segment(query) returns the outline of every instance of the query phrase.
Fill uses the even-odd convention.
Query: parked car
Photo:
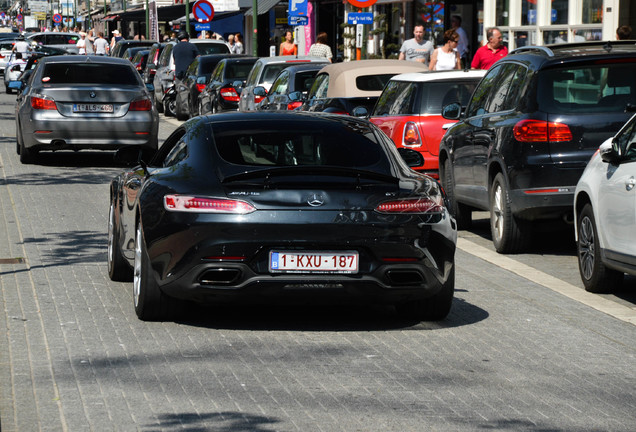
[[[210,113],[214,114],[226,111],[236,111],[238,108],[239,99],[242,87],[248,75],[258,58],[239,55],[234,55],[230,57],[222,59],[217,65],[211,75],[209,83],[198,96],[198,115],[202,115]]]
[[[230,54],[213,54],[209,55],[203,55],[197,56],[187,69],[184,78],[176,81],[176,100],[175,113],[178,120],[186,120],[192,116],[198,115],[198,97],[209,81],[213,70],[221,60],[232,55]]]
[[[18,94],[16,105],[16,133],[17,149],[22,163],[33,163],[41,150],[88,149],[113,150],[127,145],[156,151],[158,144],[158,115],[151,102],[141,78],[129,61],[123,59],[95,56],[48,56],[40,59],[25,89]]]
[[[636,48],[633,42],[614,42],[548,45],[541,47],[524,47],[516,50],[492,66],[475,91],[464,114],[459,103],[447,105],[443,111],[444,118],[460,121],[447,131],[440,144],[439,162],[441,179],[460,227],[469,225],[473,208],[490,211],[492,239],[496,250],[501,253],[516,253],[528,248],[535,224],[560,220],[572,221],[572,209],[575,187],[587,163],[600,142],[615,134],[631,115],[636,103]]]
[[[140,49],[142,50],[137,51],[135,55],[131,61],[133,65],[138,72],[143,78],[143,73],[145,69],[148,59],[149,54],[149,50],[145,49]]]
[[[80,38],[79,34],[72,32],[39,32],[28,36],[25,40],[34,46],[42,46],[62,49],[71,54],[78,54],[79,50],[77,47],[77,43]]]
[[[609,292],[619,286],[625,273],[636,276],[636,162],[636,116],[632,118],[614,137],[603,142],[588,164],[576,186],[574,202],[575,227],[580,275],[586,290],[590,292],[599,293]]]
[[[13,47],[15,43],[16,39],[4,39],[0,41],[0,72],[4,73],[5,68],[9,58],[11,56]]]
[[[157,41],[147,40],[130,40],[122,39],[117,42],[110,52],[110,57],[124,57],[124,53],[130,48],[137,47],[144,47],[149,49]]]
[[[288,67],[280,72],[274,81],[268,93],[264,87],[259,86],[254,89],[254,94],[258,96],[263,96],[263,100],[257,106],[258,110],[279,111],[293,110],[301,106],[303,97],[306,96],[317,74],[325,65],[318,63]]]
[[[148,51],[148,47],[146,46],[133,46],[135,47],[130,47],[128,48],[122,53],[121,58],[123,58],[127,59],[132,62],[135,55],[139,52],[144,51]]]
[[[287,113],[230,113],[198,117],[177,128],[148,165],[127,170],[111,181],[108,245],[108,271],[112,280],[133,280],[134,309],[141,320],[159,320],[175,318],[185,299],[203,302],[278,300],[306,297],[318,302],[344,298],[372,300],[396,306],[399,312],[415,320],[440,320],[446,317],[453,303],[456,231],[444,205],[444,194],[435,180],[410,170],[391,141],[370,122],[352,117]],[[120,160],[137,161],[138,152],[118,151]],[[417,152],[402,148],[405,157],[420,157]]]
[[[413,169],[427,174],[435,178],[439,178],[438,167],[439,142],[452,122],[441,117],[442,107],[455,101],[465,107],[478,83],[485,74],[485,70],[453,70],[449,71],[399,74],[393,77],[386,85],[373,110],[369,119],[388,135],[398,147],[410,148],[418,151],[424,156],[424,164]]]
[[[150,47],[149,50],[148,60],[145,68],[142,75],[143,81],[147,84],[152,84],[155,75],[161,52],[166,45],[166,43],[159,43],[157,42]]]
[[[316,77],[306,98],[299,109],[305,111],[317,111],[353,115],[355,108],[361,109],[357,116],[366,116],[372,109],[381,94],[384,87],[391,77],[402,73],[427,71],[428,69],[423,63],[394,60],[364,60],[352,62],[330,64],[322,69]]]
[[[173,48],[176,42],[168,42],[161,53],[153,81],[154,91],[154,98],[157,103],[157,108],[159,112],[164,112],[163,107],[159,102],[163,100],[163,96],[168,88],[174,85],[174,73],[175,69],[174,60],[172,53]],[[218,40],[200,39],[191,39],[190,42],[196,45],[200,55],[217,54],[229,54],[230,50],[229,46],[226,42]]]
[[[260,86],[269,91],[271,85],[280,72],[287,67],[307,63],[312,63],[329,64],[329,62],[325,57],[281,56],[262,58],[257,60],[252,69],[241,92],[239,102],[239,111],[256,111],[256,106],[263,98],[263,96],[256,96],[253,91],[255,87]]]

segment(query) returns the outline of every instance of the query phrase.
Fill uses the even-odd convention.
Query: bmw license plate
[[[358,253],[351,251],[329,252],[310,252],[270,251],[269,269],[271,273],[357,273],[359,260]]]
[[[113,104],[73,104],[73,112],[78,112],[101,113],[113,113]]]

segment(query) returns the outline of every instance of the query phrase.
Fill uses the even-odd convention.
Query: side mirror
[[[442,117],[446,119],[453,120],[457,120],[460,118],[461,114],[461,104],[457,103],[451,103],[451,104],[444,106],[442,110]]]
[[[401,147],[397,149],[399,154],[409,167],[412,168],[422,166],[424,163],[424,158],[420,152],[410,149]]]
[[[258,86],[254,88],[253,91],[254,96],[265,97],[267,96],[267,91],[264,87],[260,86]]]
[[[607,163],[614,164],[620,161],[620,156],[615,145],[613,140],[607,140],[599,146],[599,152],[602,160]]]
[[[362,106],[358,106],[353,109],[352,114],[355,117],[361,118],[365,118],[368,117],[369,114],[368,109]]]

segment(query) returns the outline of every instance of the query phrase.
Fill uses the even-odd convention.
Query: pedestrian
[[[333,55],[330,46],[328,45],[327,34],[326,32],[320,32],[317,36],[316,43],[312,44],[307,54],[308,56],[321,57],[326,57],[331,63]]]
[[[111,39],[110,46],[110,47],[111,52],[117,42],[124,39],[118,30],[113,30],[112,33],[113,35]]]
[[[446,70],[461,69],[461,61],[457,48],[459,41],[459,34],[454,29],[450,29],[445,32],[443,37],[444,45],[434,50],[433,54],[432,54],[429,66],[429,70]]]
[[[94,53],[94,49],[93,45],[95,40],[94,29],[89,29],[87,33],[86,40],[86,53],[88,54],[92,54]]]
[[[631,27],[627,25],[623,25],[623,26],[618,27],[616,31],[616,39],[619,40],[627,40],[631,39],[631,35],[632,31]]]
[[[108,54],[109,47],[108,43],[104,37],[104,33],[103,32],[99,32],[97,38],[95,39],[94,46],[93,44],[95,54],[98,55],[104,56]]]
[[[185,31],[180,31],[177,37],[179,41],[173,48],[173,55],[175,67],[175,77],[178,79],[182,79],[188,67],[199,54],[199,52],[195,44],[189,42],[189,34]]]
[[[297,45],[293,43],[293,33],[289,30],[285,32],[285,40],[281,43],[279,51],[279,55],[284,56],[294,55],[295,57],[297,54]]]
[[[416,24],[413,32],[414,38],[404,41],[400,49],[399,60],[416,61],[428,65],[431,56],[434,50],[434,47],[432,42],[424,40],[424,26],[421,24]]]
[[[6,71],[10,71],[13,66],[18,65],[19,65],[22,72],[25,68],[27,62],[24,60],[22,52],[16,52],[6,65]]]
[[[461,26],[462,20],[461,16],[457,15],[453,15],[451,18],[451,26],[454,31],[459,35],[459,40],[457,46],[457,50],[459,54],[461,62],[461,67],[465,67],[468,61],[469,48],[468,45],[468,39],[467,35],[465,31]]]
[[[508,53],[507,47],[502,44],[503,37],[501,32],[498,28],[494,27],[488,29],[486,34],[487,38],[487,43],[478,49],[475,54],[472,61],[471,66],[474,69],[482,69],[487,70],[498,60],[506,56]]]
[[[76,45],[78,49],[78,54],[81,55],[85,55],[87,54],[86,47],[86,35],[88,35],[84,32],[79,32],[80,38],[77,42]]]
[[[243,54],[244,52],[244,47],[242,39],[241,33],[236,33],[235,36],[235,54]]]
[[[28,42],[27,43],[23,34],[19,35],[12,49],[12,52],[17,52],[22,54],[26,54],[29,50],[30,46]]]
[[[234,54],[235,52],[235,38],[234,34],[229,34],[227,40],[227,42],[230,48],[230,53]]]

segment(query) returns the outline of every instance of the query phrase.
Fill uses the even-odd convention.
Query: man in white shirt
[[[452,28],[459,36],[459,41],[457,46],[457,50],[460,56],[461,62],[463,68],[465,66],[468,60],[469,49],[468,46],[468,39],[467,35],[465,31],[461,26],[462,22],[462,18],[458,15],[453,15],[451,18],[451,24]]]
[[[107,55],[108,49],[109,49],[109,45],[108,41],[104,38],[104,33],[99,31],[98,36],[93,45],[93,47],[95,54],[104,56]]]
[[[18,52],[24,55],[28,52],[30,47],[28,42],[26,42],[24,36],[20,35],[17,40],[13,47],[12,52]]]

